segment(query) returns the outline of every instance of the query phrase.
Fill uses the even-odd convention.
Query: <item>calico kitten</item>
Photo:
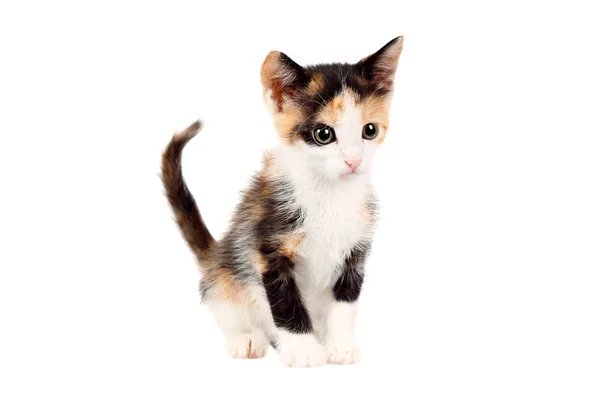
[[[354,325],[357,303],[361,290],[365,262],[370,249],[376,218],[376,200],[370,181],[370,170],[374,154],[385,138],[397,64],[403,45],[403,37],[397,37],[373,54],[354,64],[325,64],[302,67],[283,53],[274,51],[268,54],[262,66],[261,75],[265,102],[272,114],[281,144],[265,154],[262,169],[254,175],[234,213],[229,229],[220,241],[215,240],[204,223],[195,202],[182,177],[181,156],[184,146],[200,131],[200,121],[174,135],[162,157],[162,178],[168,199],[184,238],[197,257],[201,272],[200,289],[202,300],[210,309],[224,335],[229,355],[235,358],[257,358],[265,355],[270,344],[278,351],[280,359],[286,366],[318,366],[325,363],[350,364],[360,360],[360,352],[354,336]]]

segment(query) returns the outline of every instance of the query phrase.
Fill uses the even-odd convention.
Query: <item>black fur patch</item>
[[[289,183],[282,181],[280,182],[270,183],[274,189],[265,202],[265,212],[263,218],[256,228],[256,236],[262,238],[260,251],[267,261],[267,270],[262,274],[262,279],[275,323],[277,327],[293,333],[306,333],[312,331],[312,324],[308,313],[303,303],[301,295],[294,279],[293,272],[294,264],[290,259],[279,252],[280,244],[278,240],[280,236],[292,232],[301,226],[304,221],[303,211],[292,204],[293,195],[292,188]]]
[[[364,277],[364,265],[370,249],[370,243],[365,242],[361,242],[354,247],[344,261],[344,268],[342,274],[334,286],[333,291],[334,297],[336,301],[345,302],[354,302],[359,298]]]
[[[257,274],[252,266],[252,262],[248,257],[244,249],[244,247],[248,246],[248,243],[236,243],[235,238],[230,235],[223,237],[220,249],[220,268],[224,268],[232,271],[234,278],[243,283],[248,283],[254,281],[259,282]]]
[[[273,238],[285,233],[290,232],[302,225],[304,221],[304,216],[302,210],[292,204],[293,194],[293,189],[290,183],[282,181],[269,183],[274,189],[273,191],[265,201],[265,214],[263,218],[256,228],[256,233],[259,238]]]
[[[384,46],[375,53],[357,63],[356,68],[360,71],[361,76],[369,80],[373,80],[377,79],[376,73],[378,69],[381,73],[382,68],[378,65],[384,55],[389,49],[389,48],[398,42],[399,38],[395,38],[390,41]]]
[[[280,52],[279,60],[284,66],[285,64],[285,69],[293,72],[292,75],[294,77],[294,81],[290,84],[287,84],[294,86],[301,87],[305,86],[308,82],[308,77],[303,67],[298,64],[285,54]]]
[[[262,278],[265,289],[275,324],[278,328],[283,329],[289,332],[299,334],[312,332],[312,324],[308,312],[303,303],[301,294],[294,279],[293,272],[294,264],[289,258],[282,255],[277,252],[266,253],[272,250],[264,246],[261,250],[268,261],[268,267]]]

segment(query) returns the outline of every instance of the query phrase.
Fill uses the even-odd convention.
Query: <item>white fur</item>
[[[334,127],[340,152],[342,156],[345,160],[352,160],[361,159],[363,154],[363,148],[362,129],[365,124],[372,121],[363,121],[361,113],[356,105],[353,97],[347,94],[345,94],[343,104],[343,111]]]
[[[334,302],[330,308],[327,320],[327,328],[326,349],[329,363],[340,364],[350,364],[358,362],[361,357],[360,350],[355,339],[355,322],[357,303]]]
[[[281,330],[279,331],[280,359],[286,366],[295,367],[313,367],[323,365],[327,360],[326,354],[324,349],[316,340],[313,334],[294,334]]]
[[[224,336],[228,353],[232,358],[259,358],[265,356],[269,346],[269,342],[263,324],[264,319],[269,320],[264,305],[261,313],[257,313],[245,307],[228,302],[220,301],[210,301],[208,306]]]

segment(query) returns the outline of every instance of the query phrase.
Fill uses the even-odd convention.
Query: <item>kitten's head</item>
[[[388,127],[388,116],[393,94],[394,78],[403,43],[403,37],[398,37],[389,42],[377,52],[353,64],[344,63],[324,64],[302,67],[283,53],[275,51],[268,54],[261,69],[261,76],[265,101],[274,118],[275,126],[282,140],[293,152],[294,156],[324,178],[335,180],[361,174],[369,171],[374,153],[385,137]]]

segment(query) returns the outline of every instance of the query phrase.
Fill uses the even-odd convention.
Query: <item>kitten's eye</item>
[[[377,137],[378,133],[378,126],[372,123],[367,123],[363,128],[363,130],[362,137],[367,140],[372,140]]]
[[[334,129],[328,126],[324,125],[313,130],[313,137],[318,144],[323,145],[329,144],[335,140],[335,134]]]

